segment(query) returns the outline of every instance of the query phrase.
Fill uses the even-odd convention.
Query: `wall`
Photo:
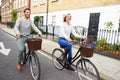
[[[84,8],[80,9],[66,10],[57,11],[49,12],[48,15],[48,24],[52,24],[52,16],[54,16],[55,14],[56,18],[56,25],[60,26],[61,22],[62,24],[63,19],[63,15],[67,13],[70,13],[72,15],[72,19],[71,23],[74,25],[84,26],[84,27],[88,28],[89,23],[89,19],[90,13],[100,13],[100,17],[99,28],[104,28],[105,26],[104,27],[104,22],[108,21],[112,21],[114,25],[115,26],[111,29],[118,29],[119,25],[118,27],[118,22],[120,17],[119,13],[120,15],[120,5],[109,5],[111,6],[96,7]],[[38,14],[31,14],[31,17],[33,20],[34,16],[38,15],[40,16],[44,16],[44,25],[46,25],[46,13],[42,13]]]

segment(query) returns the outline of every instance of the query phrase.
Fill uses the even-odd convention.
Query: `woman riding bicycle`
[[[71,63],[72,57],[72,43],[71,45],[72,39],[70,37],[71,32],[75,37],[81,38],[84,37],[80,35],[75,32],[74,28],[70,22],[71,20],[71,14],[66,14],[68,15],[65,15],[63,22],[63,23],[60,27],[60,31],[58,41],[59,45],[62,46],[66,47],[67,50],[66,50],[68,54],[68,58],[67,59],[67,54],[64,54],[64,60],[66,64],[66,69],[73,71],[75,71],[75,69],[71,67],[72,66],[68,64]]]
[[[17,43],[19,51],[18,56],[18,62],[17,66],[16,66],[19,71],[21,68],[21,63],[23,60],[22,54],[24,50],[24,46],[26,41],[26,37],[23,37],[29,35],[32,27],[42,38],[42,34],[40,30],[35,26],[33,22],[30,18],[30,16],[31,10],[28,8],[27,7],[24,11],[24,16],[17,19],[16,23],[14,27],[15,33],[16,31]]]

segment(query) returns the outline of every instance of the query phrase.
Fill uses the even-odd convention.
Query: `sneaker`
[[[17,70],[19,70],[20,71],[22,66],[21,65],[19,62],[16,66]]]

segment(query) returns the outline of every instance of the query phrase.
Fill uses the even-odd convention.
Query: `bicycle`
[[[100,76],[98,71],[96,67],[88,58],[92,57],[94,52],[93,52],[95,48],[89,44],[90,45],[84,44],[84,41],[86,40],[82,40],[80,44],[79,42],[79,47],[75,55],[73,56],[71,64],[69,62],[69,65],[72,65],[79,57],[79,59],[76,65],[77,73],[80,80],[83,80],[85,78],[88,80],[100,80]],[[65,64],[66,64],[63,58],[65,57],[63,57],[66,51],[65,52],[66,48],[65,50],[66,47],[64,46],[60,46],[60,48],[55,48],[52,53],[52,60],[55,67],[59,70],[63,70],[65,67],[66,69]],[[61,49],[62,47],[64,50],[64,51]]]
[[[34,37],[36,38],[32,37],[35,35],[31,35],[27,36],[23,36],[27,38],[26,42],[28,46],[29,47],[27,48],[26,44],[22,55],[23,57],[23,61],[21,61],[22,66],[25,65],[28,60],[29,60],[29,65],[30,63],[29,67],[30,65],[30,69],[33,80],[39,80],[40,79],[41,71],[40,64],[39,60],[35,51],[38,50],[42,49],[41,48],[42,39],[40,38],[38,38]],[[28,49],[28,52],[27,50]]]

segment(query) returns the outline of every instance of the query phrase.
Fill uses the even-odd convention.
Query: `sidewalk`
[[[94,54],[94,55],[91,59],[91,60],[95,65],[99,71],[100,73],[100,77],[101,75],[102,80],[119,80],[120,78],[120,61],[115,59],[114,59],[104,56],[98,54]],[[50,54],[52,54],[53,49],[58,48],[59,48],[59,45],[55,42],[47,39],[43,39],[42,48],[42,50]],[[10,29],[8,28],[4,25],[0,24],[0,30],[2,30],[9,34],[12,34],[10,35],[15,36],[15,33],[13,29]],[[77,49],[73,48],[73,52],[74,51]],[[74,53],[73,54],[74,56]]]

